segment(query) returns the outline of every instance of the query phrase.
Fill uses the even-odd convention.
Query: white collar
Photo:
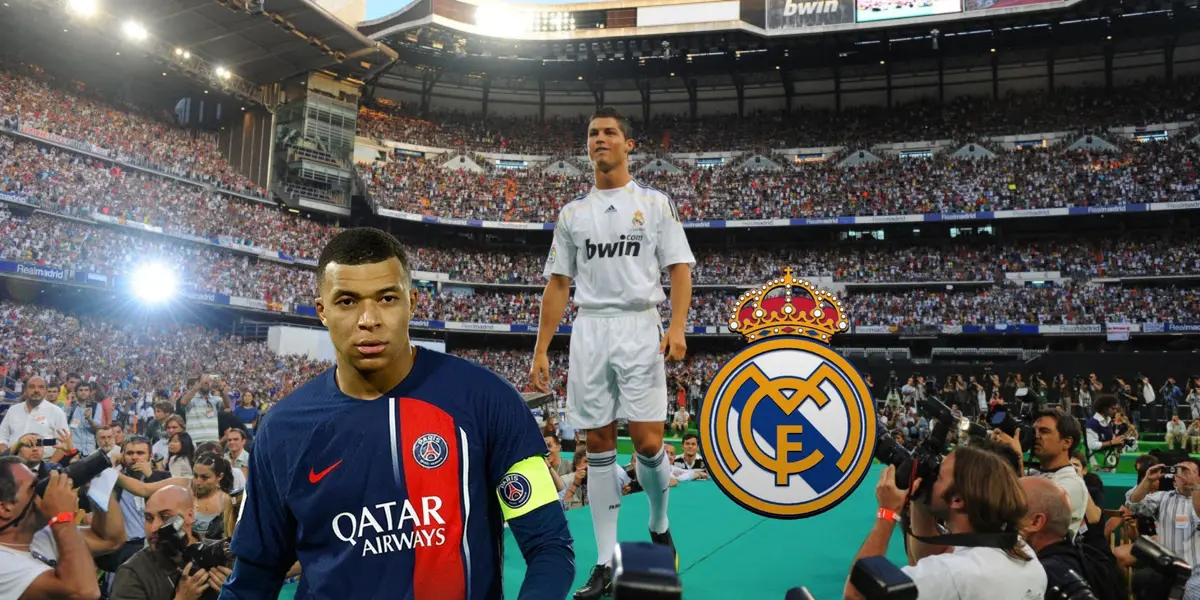
[[[1109,418],[1105,417],[1099,413],[1095,413],[1093,416],[1098,422],[1102,426],[1106,427],[1111,425],[1111,421]]]

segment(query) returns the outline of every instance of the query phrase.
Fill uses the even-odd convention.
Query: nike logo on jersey
[[[311,484],[317,484],[327,475],[338,466],[342,464],[343,460],[340,460],[322,471],[318,473],[310,468],[309,480]]]
[[[618,210],[614,208],[616,207],[612,205],[611,204],[605,212],[606,214],[610,213],[614,213]]]

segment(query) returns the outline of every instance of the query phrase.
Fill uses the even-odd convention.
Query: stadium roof
[[[362,78],[390,62],[396,56],[391,50],[371,40],[309,0],[273,0],[265,5],[267,10],[259,14],[243,9],[247,4],[241,1],[219,2],[212,0],[117,0],[108,10],[121,10],[128,14],[139,15],[146,27],[162,40],[175,44],[222,66],[253,83],[265,85],[311,70],[325,69],[342,76]]]

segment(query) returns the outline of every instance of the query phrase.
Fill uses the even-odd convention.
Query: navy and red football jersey
[[[501,597],[502,501],[510,511],[547,493],[530,488],[550,480],[510,473],[513,466],[546,453],[545,443],[521,395],[498,375],[472,362],[420,348],[411,373],[394,390],[374,401],[355,400],[339,391],[332,368],[284,399],[266,415],[251,452],[246,502],[231,545],[235,556],[258,567],[282,573],[298,559],[304,568],[296,598],[333,598],[419,600],[488,599]]]

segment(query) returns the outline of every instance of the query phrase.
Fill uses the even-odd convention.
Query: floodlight
[[[67,0],[67,8],[71,13],[86,17],[95,14],[97,7],[96,0]]]
[[[124,34],[129,38],[135,41],[141,41],[147,38],[148,34],[147,30],[138,22],[131,20],[125,22],[122,28]]]
[[[130,284],[130,290],[137,299],[148,304],[159,304],[170,300],[175,295],[177,288],[177,276],[171,269],[160,263],[147,263],[136,268],[133,273]]]

